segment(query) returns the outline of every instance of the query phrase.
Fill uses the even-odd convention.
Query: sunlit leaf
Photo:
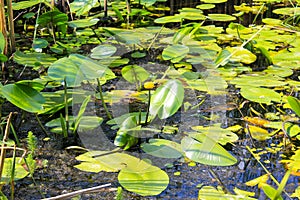
[[[156,195],[160,194],[164,190],[166,189],[169,183],[169,178],[166,172],[157,167],[150,164],[142,160],[134,158],[131,163],[127,165],[127,167],[122,169],[119,174],[118,177],[119,182],[125,189],[129,191],[134,192],[143,196]]]
[[[70,9],[72,13],[76,13],[76,16],[79,16],[87,14],[92,8],[97,6],[99,5],[99,1],[97,0],[75,0],[71,3],[70,4]]]
[[[143,82],[143,81],[147,80],[150,75],[151,74],[144,69],[144,68],[137,65],[128,65],[124,67],[123,67],[121,71],[122,75],[124,79],[131,83]]]
[[[294,112],[300,117],[300,104],[299,100],[291,96],[288,96],[287,99],[289,104]]]
[[[40,3],[46,2],[46,0],[32,0],[28,1],[22,1],[15,3],[14,1],[12,4],[13,10],[19,10],[28,8],[36,5]]]
[[[162,23],[160,24],[168,23],[177,22],[181,22],[182,20],[182,16],[178,15],[174,15],[176,16],[167,16],[159,18],[154,20],[155,23]]]
[[[141,147],[146,153],[151,155],[154,156],[164,158],[178,158],[182,157],[183,153],[181,152],[181,148],[180,144],[177,143],[169,140],[161,139],[151,139],[150,138],[149,143],[143,143],[141,146]]]
[[[104,45],[100,45],[96,47],[91,50],[92,53],[90,57],[96,59],[102,59],[107,58],[113,55],[117,50],[117,48],[115,46],[107,44],[102,44]]]
[[[159,119],[164,119],[176,113],[177,111],[181,106],[183,102],[184,94],[184,90],[183,86],[181,82],[177,80],[169,80],[168,82],[158,88],[151,97],[150,108],[149,110],[151,115],[154,116],[158,115]]]
[[[273,90],[265,88],[251,87],[242,87],[240,92],[243,97],[251,101],[253,101],[259,103],[272,104],[272,102],[281,102],[281,95]]]
[[[98,23],[99,19],[97,18],[87,18],[83,19],[79,19],[67,22],[69,23],[67,24],[71,27],[76,28],[82,28],[92,26]]]
[[[260,127],[249,125],[248,125],[250,133],[252,137],[253,138],[257,140],[263,141],[264,140],[268,139],[270,136],[268,131],[267,130]],[[246,132],[249,130],[245,129],[245,133]]]
[[[236,17],[230,15],[224,14],[208,14],[208,18],[211,20],[216,21],[220,21],[224,22],[228,21],[232,21],[236,20]]]
[[[239,199],[248,200],[257,200],[254,198],[249,197],[249,195],[245,194],[239,194],[235,195],[231,194],[225,194],[221,187],[216,188],[212,186],[204,186],[199,190],[198,199],[201,200],[220,200],[218,199],[227,200],[241,200]]]
[[[193,126],[192,129],[198,132],[200,132],[200,134],[198,133],[192,133],[188,135],[198,140],[199,137],[200,141],[203,136],[203,134],[213,140],[223,145],[225,145],[229,142],[234,142],[238,140],[238,136],[234,133],[226,129],[220,128],[221,124],[218,123],[211,126],[203,127],[205,126]]]
[[[230,60],[236,61],[237,62],[241,62],[246,64],[250,64],[256,61],[257,58],[255,54],[254,54],[248,50],[243,48],[237,47],[228,47],[227,50],[231,52],[232,56],[231,55]]]
[[[1,91],[0,91],[5,98],[13,104],[18,107],[28,112],[36,113],[43,110],[43,104],[45,101],[44,97],[36,90],[31,87],[24,84],[20,84],[16,83],[14,84],[9,84],[2,87],[1,86]]]
[[[258,185],[259,188],[263,187],[262,186],[262,184],[267,183],[268,179],[269,181],[269,175],[267,174],[265,174],[261,176],[246,182],[245,185],[250,186],[254,186]]]
[[[35,69],[37,69],[41,67],[42,66],[47,67],[53,63],[55,60],[56,62],[56,58],[52,57],[48,54],[40,53],[26,53],[26,54],[19,51],[16,51],[13,56],[14,57],[14,61],[18,63],[19,64],[32,67]]]
[[[182,149],[187,157],[192,160],[196,162],[198,162],[202,164],[216,166],[227,166],[234,165],[237,161],[237,159],[235,158],[221,146],[215,141],[209,138],[210,137],[203,136],[202,138],[198,137],[197,136],[197,140],[193,139],[189,137],[184,137],[181,142]]]
[[[4,182],[8,184],[11,183],[11,179],[13,163],[13,158],[5,158],[4,161],[3,171],[2,173],[1,182]],[[20,159],[22,159],[21,157],[17,157],[15,158],[16,160],[15,164],[14,179],[15,181],[21,179],[25,178],[29,173],[30,172],[26,171],[22,164],[23,163],[19,163]]]
[[[176,45],[169,46],[163,50],[162,54],[162,58],[165,60],[171,60],[171,62],[175,63],[180,61],[186,56],[189,51],[189,49],[188,47],[184,45],[178,45],[180,44]]]

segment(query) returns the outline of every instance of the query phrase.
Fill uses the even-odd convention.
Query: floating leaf
[[[166,24],[164,23],[168,23],[181,22],[182,21],[182,17],[180,15],[177,15],[173,16],[167,16],[159,18],[154,20],[155,23]]]
[[[215,4],[227,2],[227,0],[201,0],[201,2]]]
[[[117,48],[115,46],[107,44],[102,44],[104,45],[100,45],[96,47],[91,50],[92,53],[90,57],[96,59],[102,59],[106,58],[105,59],[113,55],[117,50]]]
[[[257,200],[254,198],[249,197],[249,195],[245,194],[240,194],[236,195],[230,194],[225,194],[221,187],[216,188],[212,186],[204,186],[199,190],[198,199],[201,200],[221,200],[219,199],[228,200],[241,200],[239,199],[248,200]]]
[[[278,14],[284,15],[295,16],[300,14],[300,8],[298,7],[285,7],[283,8],[279,8],[272,11],[273,13]]]
[[[10,183],[11,183],[11,178],[13,166],[13,159],[15,158],[5,158],[4,163],[2,175],[1,180],[1,182]],[[25,178],[29,173],[29,172],[25,170],[25,169],[22,165],[22,163],[17,162],[23,158],[19,157],[16,157],[15,160],[16,160],[14,168],[15,168],[14,175],[14,179],[15,181],[21,179]]]
[[[150,73],[148,72],[143,68],[137,65],[128,65],[124,67],[123,67],[121,71],[122,75],[124,79],[131,83],[143,82],[143,81],[147,80],[150,75]]]
[[[237,20],[236,19],[236,17],[230,15],[224,14],[208,14],[208,18],[211,20],[216,21],[220,21],[224,22]]]
[[[300,117],[300,104],[299,100],[291,96],[288,96],[287,99],[289,104],[294,112]]]
[[[1,94],[9,101],[16,106],[28,112],[36,113],[43,110],[43,105],[45,101],[44,97],[36,90],[29,86],[21,83],[21,84],[16,83],[14,84],[9,84],[2,87],[1,88]]]
[[[92,26],[98,23],[99,19],[97,18],[87,18],[83,19],[79,19],[67,22],[69,23],[67,24],[71,27],[76,28],[83,28]]]
[[[192,129],[201,133],[193,133],[189,134],[190,137],[201,140],[201,139],[203,136],[204,135],[217,142],[223,145],[225,145],[229,142],[234,142],[238,140],[238,136],[234,133],[226,129],[220,128],[221,124],[214,124],[214,125],[206,127],[202,126],[193,126]]]
[[[79,16],[87,14],[91,9],[99,5],[99,1],[97,0],[75,0],[71,3],[70,4],[70,9],[72,13],[76,13],[76,16]]]
[[[129,191],[134,192],[143,196],[157,195],[161,193],[162,191],[166,189],[169,183],[169,179],[168,175],[164,171],[159,168],[148,163],[142,160],[136,159],[131,159],[132,163],[127,162],[127,167],[122,169],[119,174],[118,177],[119,182],[125,189]]]
[[[83,162],[80,164],[74,166],[77,168],[84,171],[93,172],[97,173],[101,171],[115,172],[120,171],[118,177],[119,182],[123,187],[129,191],[134,192],[143,196],[154,195],[160,194],[164,190],[165,190],[169,183],[169,178],[167,174],[159,168],[137,158],[124,153],[118,153],[118,150],[114,150],[112,151],[92,151],[88,152],[76,157],[76,159]]]
[[[221,146],[215,141],[206,136],[202,136],[202,138],[198,137],[197,136],[197,140],[193,139],[190,137],[184,137],[181,142],[182,149],[187,157],[192,160],[196,162],[198,162],[202,164],[216,166],[227,166],[234,165],[237,161],[237,159],[235,158]]]
[[[31,0],[29,1],[21,1],[16,3],[14,2],[13,1],[12,6],[13,10],[19,10],[24,9],[37,5],[37,4],[46,2],[46,0]]]
[[[150,108],[149,110],[151,115],[154,116],[158,115],[159,119],[164,119],[175,114],[182,104],[184,96],[184,90],[183,86],[181,82],[177,80],[170,80],[164,84],[157,89],[151,97]]]
[[[265,88],[251,87],[242,87],[240,91],[241,95],[245,98],[251,101],[253,101],[259,103],[264,103],[269,105],[273,103],[271,102],[281,102],[281,95],[273,90]]]
[[[270,136],[269,132],[267,130],[260,127],[249,125],[248,124],[249,129],[250,133],[252,137],[253,138],[260,141],[263,141],[269,138]],[[248,129],[245,129],[245,133],[246,131],[247,133]]]
[[[195,7],[203,10],[207,10],[215,8],[215,4],[201,4],[199,5],[198,5]]]
[[[250,186],[254,186],[258,185],[259,189],[260,188],[263,186],[261,185],[267,183],[267,182],[269,179],[269,175],[267,174],[265,174],[252,180],[246,182],[245,185]]]
[[[175,45],[169,46],[163,50],[162,54],[162,58],[165,60],[171,60],[171,62],[175,63],[180,61],[186,56],[189,51],[189,48],[187,46],[183,45],[180,45],[179,44]]]
[[[55,60],[56,62],[56,58],[52,57],[48,54],[40,53],[27,53],[25,54],[19,51],[16,51],[13,56],[14,57],[14,61],[18,63],[19,64],[32,67],[35,69],[37,69],[41,66],[47,67],[53,63]]]
[[[154,156],[164,158],[178,158],[182,157],[183,153],[181,152],[181,148],[180,144],[177,143],[169,140],[161,139],[151,139],[150,138],[149,143],[143,143],[141,146],[141,147],[146,153],[151,155]]]
[[[241,62],[246,64],[250,64],[256,61],[257,58],[255,54],[254,54],[248,50],[243,48],[237,47],[227,47],[229,48],[225,48],[230,51],[232,55],[229,59],[237,62]]]
[[[229,83],[234,84],[235,84],[237,88],[248,87],[261,87],[259,86],[268,87],[274,87],[283,86],[287,84],[286,82],[282,81],[283,79],[278,76],[268,75],[256,74],[253,74],[249,75],[241,75],[235,78]]]

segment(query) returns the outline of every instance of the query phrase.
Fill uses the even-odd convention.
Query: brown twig
[[[11,111],[8,117],[6,126],[5,131],[2,142],[3,142],[1,147],[0,162],[0,178],[2,177],[2,173],[4,165],[4,162],[6,154],[6,141],[8,137],[9,133],[10,124],[12,116],[13,113]]]
[[[92,192],[94,192],[100,189],[104,189],[103,188],[111,186],[111,183],[107,184],[106,184],[90,188],[80,190],[72,192],[65,194],[60,195],[53,197],[41,199],[44,200],[53,200],[70,198],[71,197],[85,193]],[[114,188],[109,188],[109,191],[115,191],[118,189]]]

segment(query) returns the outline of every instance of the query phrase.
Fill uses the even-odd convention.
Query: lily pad
[[[215,141],[223,145],[225,145],[229,142],[234,142],[238,140],[238,136],[234,133],[226,129],[220,128],[221,124],[214,124],[214,125],[206,127],[202,126],[195,126],[191,128],[194,130],[200,132],[200,134],[198,133],[193,133],[189,134],[189,136],[196,139],[199,137],[200,137],[200,141],[204,134],[205,135]]]
[[[16,51],[13,56],[14,57],[14,61],[18,63],[19,64],[32,67],[35,69],[37,69],[41,67],[41,66],[46,67],[47,67],[53,63],[55,60],[56,62],[56,58],[52,57],[48,54],[40,53],[23,53],[20,51]]]
[[[178,45],[173,45],[169,46],[163,50],[162,54],[162,58],[165,60],[171,60],[172,63],[175,63],[180,61],[186,56],[189,51],[189,48],[187,46],[183,45],[176,44]]]
[[[150,75],[150,73],[148,72],[143,68],[137,65],[128,65],[124,67],[123,67],[121,71],[123,78],[127,80],[128,82],[133,83],[142,82],[146,80],[147,80]]]
[[[211,139],[208,137],[203,136],[202,138],[197,138],[197,140],[193,139],[190,137],[184,137],[181,142],[182,149],[187,157],[192,160],[196,162],[198,162],[202,164],[216,166],[227,166],[234,165],[237,161],[237,159],[235,158],[221,146],[215,141]]]
[[[107,44],[102,44],[104,45],[100,45],[96,47],[91,50],[92,53],[90,57],[96,59],[106,59],[113,55],[117,50],[117,48],[115,46]]]
[[[201,0],[201,2],[215,4],[227,2],[227,0]]]
[[[231,52],[232,56],[231,55],[230,60],[236,61],[237,62],[241,62],[245,64],[250,64],[256,61],[257,58],[255,54],[254,54],[248,50],[243,48],[237,47],[230,47],[226,49],[229,50]]]
[[[13,166],[13,158],[5,158],[4,163],[2,175],[1,179],[1,183],[2,182],[8,183],[7,184],[11,182],[11,177]],[[14,169],[15,167],[14,175],[14,179],[15,181],[21,179],[25,178],[29,173],[29,172],[25,170],[25,169],[22,165],[22,164],[18,162],[18,161],[23,158],[20,157],[16,157],[15,160],[16,161],[15,164]]]
[[[240,92],[243,97],[251,101],[259,103],[264,103],[269,105],[273,103],[271,102],[281,102],[281,95],[273,90],[272,89],[255,87],[242,87]]]
[[[149,143],[143,143],[141,146],[141,147],[146,153],[151,155],[154,156],[164,158],[179,158],[183,156],[183,153],[181,152],[181,148],[180,144],[177,143],[169,140],[161,139],[151,139],[150,138]]]
[[[216,21],[220,21],[224,22],[237,20],[236,19],[236,17],[230,15],[224,14],[208,14],[208,18],[211,20]]]
[[[118,177],[119,182],[125,189],[129,191],[134,192],[143,196],[157,195],[166,189],[169,183],[169,178],[166,172],[157,167],[150,164],[142,160],[136,158],[132,158],[130,164],[128,159],[127,163],[127,167],[122,169],[119,174]]]

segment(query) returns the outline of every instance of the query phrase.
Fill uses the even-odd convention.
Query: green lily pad
[[[254,54],[248,50],[243,48],[237,47],[228,47],[227,50],[231,52],[232,56],[231,55],[230,60],[236,61],[237,62],[241,62],[245,64],[250,64],[256,61],[257,58],[255,54]]]
[[[273,103],[271,102],[281,102],[281,95],[273,90],[271,89],[255,87],[242,87],[240,92],[243,97],[251,101],[259,103],[264,103],[269,105]]]
[[[279,8],[272,11],[273,13],[278,14],[284,15],[295,16],[300,14],[300,8],[298,7],[285,7],[283,8]]]
[[[167,188],[169,181],[169,177],[163,170],[144,161],[130,155],[123,153],[119,153],[115,150],[111,151],[92,151],[88,152],[76,157],[77,160],[82,161],[82,163],[78,165],[75,165],[76,168],[84,171],[93,172],[97,173],[101,171],[115,172],[120,171],[118,177],[119,182],[123,187],[129,191],[134,192],[143,196],[153,195],[157,195]]]
[[[163,24],[168,23],[181,22],[182,20],[182,16],[178,15],[173,15],[175,16],[167,16],[159,18],[154,20],[155,23]]]
[[[1,180],[1,182],[10,183],[11,183],[11,177],[13,165],[13,158],[5,158],[4,163],[2,175]],[[14,179],[15,181],[18,180],[25,178],[29,173],[29,172],[25,170],[25,169],[22,165],[22,163],[19,163],[20,159],[23,159],[20,157],[16,157],[15,160],[16,161],[15,164],[14,169],[15,167],[14,175]]]
[[[68,23],[69,26],[73,28],[83,28],[87,27],[92,26],[98,23],[99,19],[97,18],[88,18],[84,19],[81,19],[70,21]]]
[[[143,82],[143,81],[147,80],[150,75],[150,73],[148,72],[143,68],[137,65],[128,65],[124,67],[123,67],[121,71],[122,75],[124,79],[131,83]]]
[[[252,74],[250,75],[241,75],[235,78],[229,83],[234,84],[235,84],[238,88],[246,86],[251,87],[258,87],[262,86],[265,87],[272,87],[283,86],[287,84],[287,83],[283,81],[283,79],[277,76],[269,75],[256,74]]]
[[[92,53],[90,57],[94,59],[106,59],[112,56],[117,50],[117,48],[115,46],[107,44],[102,44],[104,45],[100,45],[96,47],[91,50]]]
[[[122,169],[119,174],[118,177],[119,182],[125,189],[129,191],[134,192],[143,196],[157,195],[161,193],[162,191],[166,189],[169,183],[169,178],[166,172],[157,167],[150,164],[142,160],[136,159],[131,159],[131,163],[126,162],[127,167]]]
[[[276,75],[280,77],[287,77],[292,75],[293,74],[293,70],[289,68],[285,68],[276,66],[270,66],[265,70],[263,71],[267,73],[267,74],[271,74]]]
[[[237,161],[237,159],[235,158],[220,145],[215,141],[203,135],[204,136],[199,136],[196,140],[190,137],[184,137],[181,142],[182,149],[187,157],[192,160],[196,162],[198,162],[202,164],[216,166],[227,166],[234,165]]]
[[[164,158],[179,158],[183,156],[183,153],[181,152],[181,148],[180,144],[177,143],[169,140],[161,139],[151,139],[150,138],[149,143],[143,143],[141,146],[141,147],[146,153],[151,155],[154,156]]]
[[[238,136],[234,133],[226,129],[220,128],[221,124],[214,124],[214,125],[206,127],[202,126],[196,126],[192,127],[192,129],[198,132],[200,132],[200,134],[198,133],[193,133],[189,134],[189,136],[198,140],[198,138],[199,136],[201,141],[201,139],[203,134],[215,141],[216,141],[222,145],[226,145],[227,143],[231,143],[236,141],[238,140]]]
[[[201,4],[196,6],[196,8],[198,8],[202,10],[207,10],[215,8],[215,4],[212,4],[209,3],[205,4]]]
[[[271,18],[265,18],[261,20],[263,21],[262,22],[269,25],[281,25],[282,23],[283,22],[279,19]]]
[[[16,51],[13,56],[15,62],[16,62],[19,64],[32,67],[35,69],[37,69],[41,67],[41,66],[46,67],[47,67],[53,63],[56,59],[48,54],[40,53],[23,53],[20,51]]]
[[[228,194],[224,193],[223,189],[221,187],[215,188],[212,186],[203,186],[199,191],[198,199],[205,200],[217,200],[221,199],[226,200],[241,200],[239,199],[248,200],[257,200],[257,199],[246,196],[248,195],[242,194],[236,194],[238,195]]]
[[[187,54],[189,51],[189,47],[185,46],[186,45],[182,45],[176,44],[178,45],[173,45],[169,46],[163,50],[162,54],[162,58],[165,60],[171,60],[172,63],[180,62]]]
[[[236,19],[236,17],[234,16],[229,15],[225,14],[208,14],[208,18],[211,20],[216,21],[220,21],[224,22],[237,20]]]
[[[201,0],[201,2],[215,4],[227,2],[227,0]]]

